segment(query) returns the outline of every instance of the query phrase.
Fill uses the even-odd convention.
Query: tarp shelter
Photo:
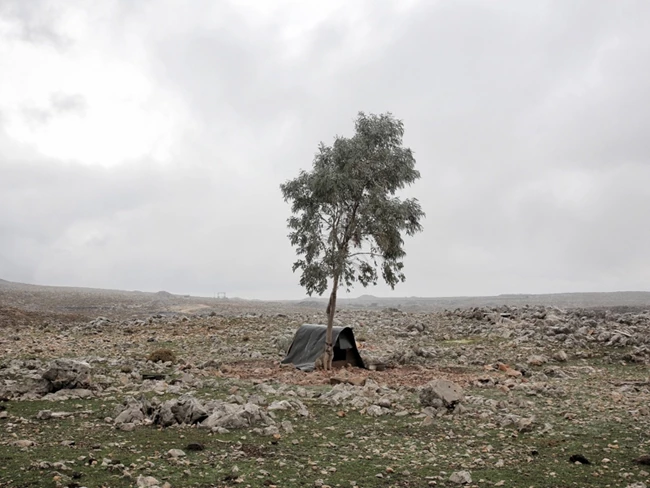
[[[311,324],[304,324],[297,330],[292,343],[282,363],[286,364],[290,363],[304,371],[314,371],[315,363],[319,356],[324,352],[327,326],[323,325]],[[352,329],[348,327],[335,327],[333,329],[333,351],[334,355],[332,367],[342,367],[348,364],[362,368],[366,368],[358,351]]]

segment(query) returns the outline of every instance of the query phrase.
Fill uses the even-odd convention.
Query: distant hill
[[[385,308],[392,307],[407,310],[431,310],[465,308],[489,306],[534,306],[539,305],[566,308],[628,307],[641,308],[650,308],[650,292],[638,291],[623,291],[621,292],[597,292],[542,294],[506,294],[494,296],[428,297],[377,297],[369,295],[363,295],[357,298],[342,298],[337,301],[339,308]],[[326,298],[303,300],[313,305],[316,300],[321,303],[326,303]]]
[[[617,292],[599,292],[540,294],[504,294],[496,296],[428,297],[379,297],[367,294],[362,295],[357,298],[338,298],[338,308],[359,308],[373,310],[387,308],[397,308],[407,311],[452,309],[485,306],[495,307],[502,306],[531,306],[540,305],[564,308],[630,307],[650,309],[650,292],[642,291],[621,291]],[[26,306],[34,306],[38,301],[40,306],[65,307],[70,308],[70,302],[77,304],[81,298],[86,302],[84,308],[90,308],[101,302],[115,303],[153,301],[161,306],[169,306],[173,302],[187,302],[223,304],[223,300],[218,300],[206,297],[175,295],[166,291],[150,292],[115,290],[90,288],[46,286],[16,283],[0,279],[0,305],[4,295],[13,294],[10,301],[17,300]],[[283,300],[269,301],[229,299],[228,302],[283,304],[312,308],[320,308],[326,306],[327,297],[312,297],[301,300]]]

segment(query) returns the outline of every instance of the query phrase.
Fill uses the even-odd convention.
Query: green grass
[[[174,486],[312,486],[319,478],[331,486],[389,487],[426,486],[430,481],[439,486],[451,486],[447,480],[452,471],[463,469],[471,471],[475,486],[490,486],[502,481],[504,486],[566,487],[621,486],[648,478],[631,460],[650,448],[646,429],[629,419],[605,422],[601,420],[567,421],[561,414],[564,408],[549,408],[541,421],[551,421],[557,426],[554,432],[519,434],[511,427],[502,428],[481,426],[469,416],[436,418],[432,426],[420,427],[420,420],[411,416],[374,418],[349,410],[344,418],[337,415],[338,409],[308,401],[312,419],[293,418],[290,413],[281,412],[276,420],[291,419],[296,432],[277,439],[237,430],[226,435],[215,435],[203,429],[140,427],[132,432],[120,432],[102,420],[113,411],[114,404],[93,400],[54,403],[41,401],[8,403],[7,408],[11,418],[0,425],[10,438],[34,440],[38,445],[25,449],[4,445],[0,446],[0,486],[24,487],[87,486],[131,487],[138,475],[151,475]],[[40,421],[35,419],[36,412],[45,409],[64,411],[92,410],[92,415],[78,415],[73,419]],[[190,452],[179,464],[168,460],[165,454],[171,448],[184,449],[189,442],[201,442],[206,449],[200,452]],[[67,461],[68,470],[35,468],[40,461]],[[574,465],[567,460],[573,454],[584,454],[594,465]],[[133,478],[124,478],[123,469],[101,465],[105,458],[125,466]],[[238,470],[237,482],[227,479],[235,466]],[[61,447],[60,442],[74,439],[74,447]],[[505,466],[495,467],[501,458]],[[9,421],[15,426],[8,430]]]

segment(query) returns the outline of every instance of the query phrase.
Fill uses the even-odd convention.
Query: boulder
[[[163,403],[158,409],[155,414],[153,420],[155,424],[160,425],[164,427],[168,427],[176,423],[174,412],[172,411],[172,407],[176,405],[176,400],[168,400]]]
[[[55,392],[63,389],[86,388],[90,387],[90,377],[91,367],[87,362],[68,359],[56,359],[50,364],[48,369],[42,374],[42,378],[48,382],[49,392]]]
[[[171,411],[174,415],[175,420],[180,424],[193,424],[200,423],[208,417],[208,412],[197,399],[190,395],[185,394],[178,398],[175,404],[171,406]]]
[[[116,425],[125,424],[133,424],[142,422],[145,418],[144,414],[141,409],[141,408],[135,405],[130,405],[115,418],[114,422]]]
[[[249,403],[242,405],[225,403],[218,406],[214,412],[208,417],[202,421],[200,425],[207,428],[215,428],[236,429],[247,428],[256,424],[261,423],[269,425],[275,423],[266,413],[266,412],[257,405]]]
[[[421,388],[419,395],[420,403],[424,406],[439,406],[439,400],[442,400],[444,406],[448,408],[454,408],[457,404],[463,400],[464,396],[462,388],[457,384],[447,380],[438,379],[430,382],[428,384]]]
[[[125,424],[137,424],[144,421],[147,413],[149,413],[151,406],[149,402],[146,399],[138,400],[133,397],[127,397],[124,401],[122,405],[118,406],[115,412],[118,414],[115,416],[114,423],[118,426]]]

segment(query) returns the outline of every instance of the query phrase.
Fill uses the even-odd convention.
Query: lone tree
[[[323,295],[331,279],[331,291],[327,311],[328,318],[325,349],[323,358],[324,368],[330,371],[333,359],[332,328],[336,309],[337,291],[342,284],[349,290],[356,281],[364,286],[377,284],[379,269],[384,281],[393,288],[406,279],[403,270],[403,233],[410,236],[422,230],[420,221],[425,215],[416,199],[401,200],[394,193],[420,178],[412,151],[402,145],[404,130],[402,121],[395,119],[391,113],[377,115],[360,112],[355,122],[355,135],[350,138],[337,136],[332,146],[320,144],[310,172],[302,170],[298,177],[281,185],[284,200],[292,203],[292,215],[288,220],[290,243],[296,247],[299,258],[293,265],[293,270],[302,269],[300,283],[310,296],[314,293]]]

